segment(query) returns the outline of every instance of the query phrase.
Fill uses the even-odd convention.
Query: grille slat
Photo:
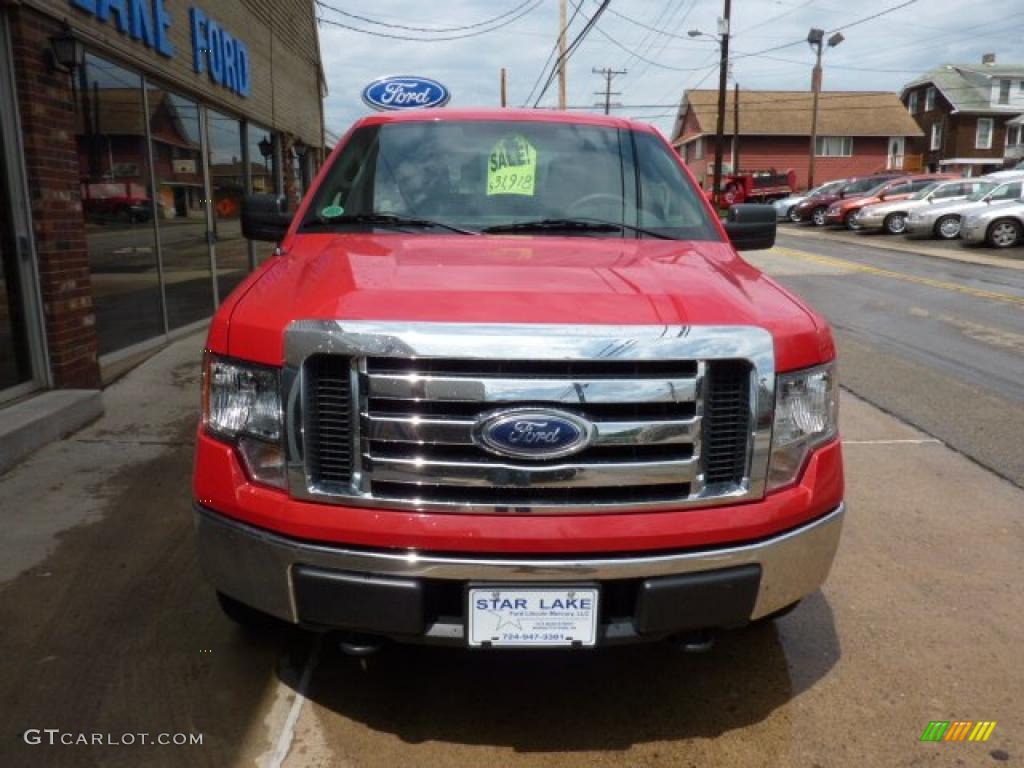
[[[305,395],[307,456],[310,479],[315,483],[325,483],[337,486],[348,486],[352,481],[353,453],[351,370],[349,357],[315,355],[306,362],[306,391]]]

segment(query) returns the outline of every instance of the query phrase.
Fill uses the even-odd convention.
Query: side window
[[[928,179],[921,179],[910,183],[908,191],[913,192],[917,192],[935,182]]]
[[[1022,189],[1022,182],[1014,182],[1003,185],[995,191],[991,198],[994,201],[1019,199],[1021,197]]]
[[[656,136],[645,132],[634,132],[639,193],[637,216],[638,226],[658,231],[662,230],[676,237],[699,240],[715,240],[719,238],[711,223],[698,191],[686,178],[676,161]]]
[[[933,196],[936,199],[941,199],[961,196],[967,193],[965,189],[966,184],[960,183],[946,185],[936,190]]]
[[[883,194],[886,196],[892,196],[906,194],[912,191],[910,184],[906,183],[895,184],[883,190]]]

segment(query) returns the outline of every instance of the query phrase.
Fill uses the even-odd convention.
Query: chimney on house
[[[988,66],[993,66],[996,62],[996,53],[985,53],[982,57],[982,64]]]

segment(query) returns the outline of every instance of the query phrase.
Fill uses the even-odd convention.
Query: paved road
[[[854,393],[914,424],[1020,486],[1024,484],[1024,270],[967,263],[874,247],[872,237],[859,237],[854,241],[791,235],[783,228],[773,251],[751,253],[747,258],[813,303],[835,327],[841,355],[841,381]]]
[[[0,479],[0,722],[0,764],[6,768],[58,767],[413,766],[807,766],[979,766],[1020,763],[1024,750],[1021,710],[1024,594],[1020,591],[1020,553],[1024,547],[1024,492],[938,442],[846,392],[842,403],[850,512],[837,564],[824,590],[777,623],[726,633],[708,655],[685,656],[667,646],[584,653],[474,654],[462,651],[396,647],[363,661],[341,656],[331,644],[282,628],[247,635],[223,618],[197,567],[191,531],[189,481],[201,337],[178,342],[105,391],[108,414],[86,430],[41,451]],[[46,728],[122,741],[124,734],[202,734],[202,746],[25,744],[25,731]],[[988,743],[919,743],[929,720],[991,719],[999,722]]]

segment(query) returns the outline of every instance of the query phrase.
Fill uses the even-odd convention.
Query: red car
[[[367,653],[385,638],[486,648],[580,647],[672,638],[703,649],[713,631],[779,615],[819,588],[830,570],[844,515],[834,346],[829,327],[817,313],[738,256],[737,249],[771,247],[776,218],[771,206],[735,205],[721,223],[670,145],[650,126],[614,118],[539,111],[439,109],[379,114],[362,119],[344,136],[295,214],[283,211],[283,199],[259,195],[243,201],[244,234],[279,242],[281,249],[222,303],[208,334],[192,496],[201,564],[229,616],[246,623],[269,615],[319,631],[341,631],[345,650]]]
[[[909,198],[920,190],[936,181],[958,178],[955,174],[922,174],[920,175],[906,175],[881,182],[863,194],[856,197],[841,199],[830,205],[826,213],[826,225],[842,225],[854,230],[859,228],[855,215],[865,206],[885,201],[895,201]]]
[[[859,196],[872,189],[882,182],[895,178],[900,174],[878,174],[870,176],[854,178],[838,188],[830,186],[824,190],[806,198],[795,206],[791,212],[790,220],[796,222],[809,221],[816,226],[822,227],[827,224],[826,216],[829,206],[838,201]]]

